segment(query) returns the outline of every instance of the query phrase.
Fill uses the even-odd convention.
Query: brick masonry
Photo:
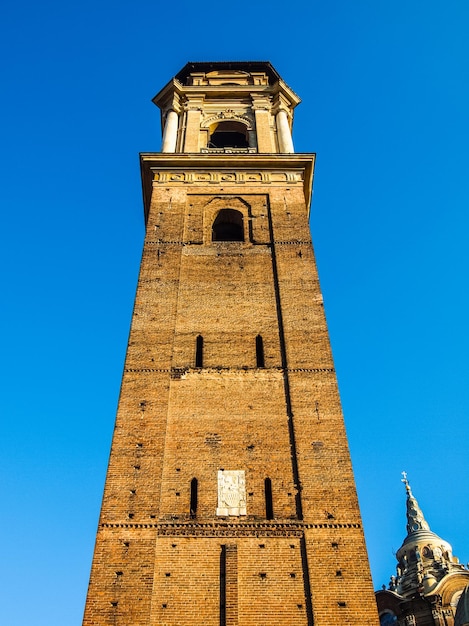
[[[312,170],[313,155],[230,157],[209,156],[193,164],[183,155],[142,155],[147,215],[147,230],[83,626],[229,626],[294,626],[377,625],[378,620],[309,227],[304,184]],[[244,470],[246,482],[246,516],[217,517],[217,471]],[[212,225],[220,209],[231,208],[243,214],[244,242],[212,242]],[[273,519],[267,519],[265,479],[271,479]],[[256,336],[262,336],[265,367],[256,367]],[[196,336],[203,336],[203,367],[196,367]],[[191,480],[197,479],[196,511],[191,511]]]

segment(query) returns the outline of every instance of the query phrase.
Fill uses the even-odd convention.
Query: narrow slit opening
[[[219,609],[220,619],[220,626],[226,626],[226,545],[221,545],[220,562],[220,605]]]
[[[190,516],[192,519],[196,518],[197,512],[198,489],[198,482],[196,478],[191,479],[190,492]]]
[[[272,489],[272,482],[270,478],[265,478],[265,496],[266,514],[266,518],[270,520],[274,518],[273,506]]]
[[[195,364],[196,368],[202,368],[203,366],[203,337],[199,334],[196,339],[196,353]]]
[[[263,339],[261,335],[257,335],[256,338],[256,364],[258,368],[264,368],[265,366],[264,352]]]

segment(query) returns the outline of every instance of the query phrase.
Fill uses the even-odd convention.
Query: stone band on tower
[[[375,626],[378,621],[332,357],[308,223],[314,163],[314,154],[294,154],[291,132],[293,110],[300,100],[268,62],[188,63],[153,100],[162,111],[163,152],[141,154],[146,236],[83,626],[182,626],[188,623],[203,626],[335,626]]]

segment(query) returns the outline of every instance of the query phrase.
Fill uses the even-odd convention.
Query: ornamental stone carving
[[[216,512],[217,516],[235,516],[246,515],[246,502],[245,479],[245,472],[242,470],[230,470],[232,471],[218,470],[218,506]]]
[[[153,170],[153,179],[154,183],[166,184],[170,183],[177,184],[218,184],[222,183],[227,184],[281,184],[287,182],[290,184],[303,184],[303,172],[297,170],[293,171],[265,170],[261,171],[219,171],[221,170],[203,171],[198,170],[188,171],[159,171]]]
[[[222,121],[236,121],[241,123],[247,126],[247,130],[254,130],[254,123],[252,117],[248,114],[237,113],[231,109],[226,110],[216,114],[205,117],[201,124],[201,128],[208,128],[213,124]]]

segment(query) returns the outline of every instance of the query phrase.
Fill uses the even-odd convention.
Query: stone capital
[[[183,103],[183,107],[184,111],[189,111],[193,110],[202,112],[204,109],[204,102],[205,98],[203,94],[191,94],[186,96]]]
[[[268,96],[255,94],[251,93],[252,105],[251,109],[255,111],[258,110],[262,110],[271,111],[272,105],[271,98]]]
[[[170,111],[174,111],[179,115],[181,112],[181,99],[179,94],[175,92],[173,95],[172,99],[168,101],[166,105],[162,110],[163,117],[166,118],[166,117]]]
[[[272,113],[276,115],[278,112],[283,111],[286,113],[289,119],[292,117],[292,112],[290,102],[281,93],[277,93],[274,100],[272,109]]]

